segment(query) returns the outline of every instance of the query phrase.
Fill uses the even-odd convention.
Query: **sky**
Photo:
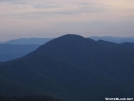
[[[112,36],[129,37],[134,36],[134,0],[0,0],[0,42],[5,41],[12,39],[23,38],[29,38],[33,37],[44,38],[52,38],[67,34],[76,34],[81,35],[85,37],[96,36]]]

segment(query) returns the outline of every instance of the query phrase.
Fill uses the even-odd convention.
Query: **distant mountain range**
[[[49,41],[53,39],[51,38],[19,38],[21,39],[16,39],[10,40],[6,42],[3,43],[10,44],[19,44],[24,45],[29,44],[40,45],[44,44]]]
[[[10,40],[6,42],[3,42],[4,45],[4,43],[7,44],[19,44],[23,45],[30,44],[40,45],[44,44],[49,41],[55,38],[19,38],[21,39],[16,39]],[[101,40],[112,42],[117,43],[126,43],[124,42],[134,43],[134,37],[120,37],[106,36],[102,37],[96,36],[90,36],[92,37],[88,37],[96,41]]]
[[[129,46],[134,46],[132,43],[118,44],[110,42],[99,40],[101,41],[94,41],[94,40],[77,35],[72,35],[68,34],[54,39],[41,46],[36,50],[21,58],[2,63],[0,63],[0,95],[8,95],[12,96],[17,95],[48,95],[67,100],[68,101],[104,101],[106,97],[111,98],[134,98],[134,72],[133,74],[134,68],[134,48]]]
[[[44,44],[49,41],[55,38],[19,38],[21,39],[16,39],[10,40],[6,42],[2,42],[8,44],[22,44],[20,45],[24,44],[22,45],[31,44],[40,45]],[[117,43],[126,43],[124,42],[134,43],[134,37],[120,37],[106,36],[101,37],[97,36],[90,36],[92,37],[88,37],[90,38],[97,41],[100,40],[101,40]]]
[[[53,39],[51,38],[22,38],[18,39],[10,40],[6,42],[2,42],[0,45],[0,61],[7,61],[21,57],[33,51],[38,47],[43,44],[44,44],[49,41]]]
[[[11,44],[0,44],[0,59],[1,63],[3,61],[8,61],[14,59],[19,58],[35,50],[40,46],[38,45],[23,45],[13,44],[15,45]]]
[[[0,46],[0,61],[7,61],[21,57],[33,51],[38,47],[43,44],[47,43],[49,41],[53,39],[51,38],[21,38],[19,39],[9,40],[9,41],[1,43]],[[116,43],[126,43],[126,47],[130,47],[133,48],[133,44],[129,45],[131,44],[127,45],[127,43],[125,42],[134,43],[134,37],[125,37],[127,38],[117,37],[107,36],[103,37],[93,36],[89,38],[93,39],[97,41],[99,40],[103,40]],[[24,46],[25,45],[27,46]]]
[[[126,43],[124,42],[134,43],[134,37],[118,37],[106,36],[102,37],[96,36],[92,36],[89,38],[96,40],[96,41],[101,40],[112,42],[117,43]]]

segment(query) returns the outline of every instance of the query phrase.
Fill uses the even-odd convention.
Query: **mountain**
[[[57,38],[52,40],[41,46],[36,50],[21,58],[2,63],[0,63],[0,95],[8,95],[12,96],[17,95],[42,95],[42,94],[51,96],[69,101],[104,101],[106,97],[111,98],[134,98],[134,72],[133,74],[134,68],[134,50],[130,48],[126,47],[126,45],[113,43],[100,40],[101,41],[94,41],[94,40],[77,35],[72,35],[68,34]]]
[[[89,38],[96,40],[96,41],[101,40],[112,42],[117,43],[126,43],[124,42],[134,43],[134,37],[118,37],[106,36],[102,37],[96,36],[92,36]]]
[[[0,61],[7,61],[21,57],[35,50],[40,46],[38,45],[19,45],[5,44],[0,44]]]
[[[25,45],[30,44],[41,45],[53,39],[51,38],[22,38],[18,39],[10,40],[6,42],[3,43],[10,44],[18,44]]]
[[[21,39],[16,39],[10,40],[6,42],[3,43],[8,44],[19,44],[24,45],[31,44],[40,45],[44,44],[49,41],[53,39],[54,38],[19,38]],[[134,37],[120,37],[106,36],[102,37],[96,36],[91,36],[90,38],[96,41],[101,40],[112,42],[117,43],[126,43],[124,42],[134,43]]]
[[[3,45],[1,42],[0,47],[0,61],[7,61],[21,57],[35,50],[40,45],[44,44],[49,41],[53,39],[51,38],[19,38],[21,39],[16,39],[5,42],[4,43]],[[97,41],[100,40],[104,40],[109,42],[120,43],[122,44],[123,42],[124,44],[123,46],[125,47],[126,45],[126,48],[133,48],[134,50],[134,48],[133,44],[130,43],[134,43],[134,38],[132,37],[123,38],[119,37],[113,37],[109,36],[103,37],[92,36],[91,38]],[[27,46],[24,46],[25,45]]]

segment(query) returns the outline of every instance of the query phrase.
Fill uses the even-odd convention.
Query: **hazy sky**
[[[3,41],[16,38],[25,37],[57,37],[64,34],[71,33],[78,34],[86,37],[91,36],[123,36],[121,37],[128,36],[134,36],[134,0],[38,0],[0,0],[0,41]]]

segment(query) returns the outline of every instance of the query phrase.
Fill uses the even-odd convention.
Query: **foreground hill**
[[[45,96],[41,96],[37,95],[39,96],[12,96],[14,97],[6,96],[0,96],[0,101],[62,101],[64,100],[56,99],[55,99],[51,97]]]
[[[0,61],[7,61],[21,57],[31,52],[32,51],[36,50],[39,46],[40,45],[18,45],[4,44],[0,44]]]
[[[70,101],[104,101],[106,97],[119,97],[134,98],[134,72],[133,74],[134,68],[134,50],[132,49],[126,48],[126,46],[119,44],[112,43],[103,41],[96,41],[76,35],[66,35],[61,37],[60,37],[50,41],[47,43],[41,46],[36,50],[25,56],[21,58],[0,64],[0,95],[36,95],[43,94],[52,96]]]

